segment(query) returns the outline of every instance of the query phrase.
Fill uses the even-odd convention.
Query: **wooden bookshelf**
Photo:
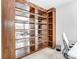
[[[52,47],[53,43],[52,44],[53,41],[53,30],[50,29],[53,29],[53,17],[52,19],[53,15],[51,10],[49,13],[48,11],[48,46],[52,48],[53,46]]]
[[[48,11],[48,46],[52,48],[55,48],[56,42],[56,10],[57,9],[53,8],[49,10]]]
[[[49,10],[43,9],[44,8],[39,7],[31,3],[29,3],[26,0],[15,0],[16,1],[12,0],[10,1],[10,0],[7,0],[7,1],[5,0],[3,1],[4,6],[3,6],[3,8],[2,8],[2,13],[4,14],[2,15],[2,22],[3,24],[2,25],[3,27],[2,28],[3,30],[2,30],[3,48],[2,48],[3,50],[2,53],[3,53],[3,59],[21,59],[23,57],[33,53],[40,50],[41,49],[45,48],[45,47],[55,48],[55,44],[56,44],[56,15],[55,14],[56,14],[56,11],[55,8],[53,8]],[[6,2],[8,1],[8,5],[6,5],[7,3]],[[4,9],[6,10],[7,9],[7,11],[5,12]],[[4,1],[6,1],[6,2],[4,2]],[[11,6],[9,7],[9,5]],[[9,9],[10,11],[8,11]],[[12,7],[10,8],[10,7]],[[9,15],[7,16],[7,15]],[[6,21],[6,20],[8,20]],[[5,24],[5,23],[7,23]],[[10,24],[12,24],[10,25]],[[7,41],[5,42],[5,41]],[[9,45],[7,46],[7,45]],[[11,2],[11,3],[10,3]],[[5,4],[4,4],[5,3]],[[12,9],[11,8],[12,8]],[[7,48],[6,48],[7,47]]]
[[[47,34],[48,32],[47,23],[48,25],[47,18],[47,12],[43,10],[37,9],[36,7],[28,5],[27,3],[26,5],[24,1],[22,2],[18,0],[16,2],[15,10],[16,8],[15,16],[16,14],[15,19],[15,32],[16,30],[15,35],[15,41],[19,43],[17,43],[15,44],[19,46],[16,47],[19,47],[14,49],[17,51],[21,50],[22,51],[21,49],[25,48],[27,48],[23,50],[24,53],[24,51],[27,53],[22,54],[22,56],[18,54],[20,52],[15,52],[16,54],[16,58],[20,58],[24,56],[25,54],[28,55],[26,54],[31,54],[31,53],[41,49],[48,46],[47,42],[48,44],[48,38],[47,40],[48,36]],[[24,9],[27,8],[29,9]],[[41,45],[42,43],[42,47]],[[26,8],[23,8],[24,7]]]

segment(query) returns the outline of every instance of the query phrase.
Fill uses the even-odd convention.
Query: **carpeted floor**
[[[65,59],[60,52],[58,52],[55,50],[49,48],[45,48],[41,50],[30,55],[23,58],[21,59]]]

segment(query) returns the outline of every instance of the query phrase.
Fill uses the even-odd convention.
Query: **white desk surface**
[[[77,58],[77,42],[71,49],[68,53],[68,55],[72,57]]]

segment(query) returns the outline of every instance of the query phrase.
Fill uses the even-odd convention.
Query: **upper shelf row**
[[[16,2],[16,15],[20,15],[24,16],[33,15],[44,18],[48,18],[47,17],[46,15],[48,14],[44,11],[34,9],[36,8],[30,7],[28,6],[30,5],[19,3],[20,2]]]

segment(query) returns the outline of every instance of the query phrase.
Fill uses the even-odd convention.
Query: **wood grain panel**
[[[49,25],[48,25],[48,29],[50,30],[48,32],[49,33],[48,35],[49,35],[50,37],[49,37],[49,45],[51,48],[55,48],[56,47],[56,9],[55,8],[52,8],[48,10],[48,23]],[[50,40],[50,39],[52,39]],[[50,42],[52,42],[50,43]],[[51,35],[51,36],[50,35]]]
[[[25,3],[27,1],[25,0],[16,0],[16,2]]]
[[[15,9],[15,0],[4,0],[0,1],[2,2],[2,7],[1,5],[2,9],[2,59],[15,59],[15,49],[14,51],[15,45],[14,40],[15,36],[14,29],[14,23]]]
[[[53,48],[57,47],[56,46],[56,10],[57,9],[53,8]]]

